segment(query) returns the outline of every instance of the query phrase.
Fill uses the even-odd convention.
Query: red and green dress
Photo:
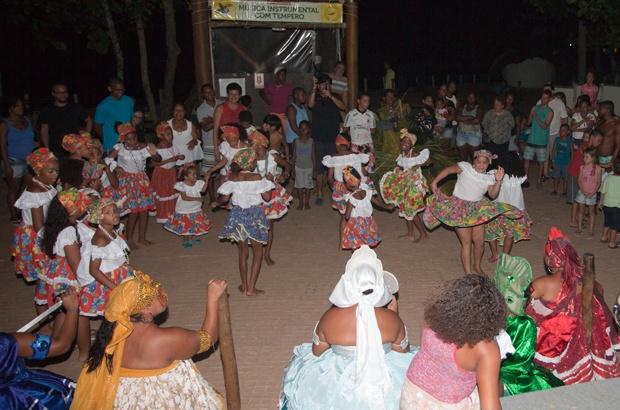
[[[413,220],[414,216],[425,209],[425,196],[428,191],[428,185],[419,167],[429,159],[430,153],[429,149],[424,149],[415,157],[405,157],[401,154],[397,159],[397,165],[402,169],[385,173],[380,182],[380,190],[385,202],[397,206],[399,210],[399,216],[409,221]]]

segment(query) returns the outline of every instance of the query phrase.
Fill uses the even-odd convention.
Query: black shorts
[[[604,216],[604,227],[609,228],[613,230],[620,231],[620,208],[616,207],[609,207],[603,206]]]
[[[325,156],[330,155],[334,155],[337,151],[336,147],[335,142],[328,143],[317,141],[315,139],[315,170],[317,174],[322,174],[327,172],[328,168],[323,165],[322,161]]]

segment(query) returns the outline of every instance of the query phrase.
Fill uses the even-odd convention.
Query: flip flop
[[[192,241],[192,245],[197,245],[201,244],[201,240],[199,239],[194,240]]]
[[[620,242],[617,242],[613,245],[609,245],[608,248],[613,249],[619,249],[620,247]]]
[[[320,197],[317,197],[315,201],[315,205],[320,206],[324,205],[323,204],[324,199],[321,195]]]
[[[187,249],[191,249],[192,247],[192,243],[190,241],[186,241],[182,243],[182,246]]]

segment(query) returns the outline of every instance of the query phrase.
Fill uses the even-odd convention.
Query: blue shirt
[[[554,159],[555,165],[568,165],[570,161],[570,150],[571,138],[568,138],[563,142],[560,137],[555,137],[555,155]]]
[[[95,124],[103,124],[103,147],[106,152],[111,151],[118,140],[118,134],[114,126],[115,122],[130,123],[134,112],[134,105],[133,100],[124,94],[119,101],[110,96],[107,97],[97,106],[94,119]]]
[[[296,126],[299,127],[300,122],[309,120],[308,112],[305,106],[302,103],[301,108],[293,103],[289,104],[296,108]],[[292,129],[289,120],[286,116],[286,142],[291,143],[299,137]]]

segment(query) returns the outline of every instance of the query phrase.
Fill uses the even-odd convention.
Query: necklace
[[[144,168],[145,165],[144,160],[140,160],[135,157],[133,153],[136,149],[130,148],[125,144],[124,145],[125,149],[129,152],[132,159],[136,168],[137,172],[141,172]]]
[[[36,182],[36,183],[47,191],[51,190],[53,188],[52,185],[45,184],[40,181],[35,177],[33,177],[33,181]]]
[[[103,231],[105,235],[109,238],[111,242],[116,242],[114,241],[118,238],[118,234],[113,230],[115,237],[104,228],[100,225],[97,227],[102,231]],[[124,263],[129,264],[129,254],[126,248],[121,246],[121,249],[124,255],[126,262]]]

